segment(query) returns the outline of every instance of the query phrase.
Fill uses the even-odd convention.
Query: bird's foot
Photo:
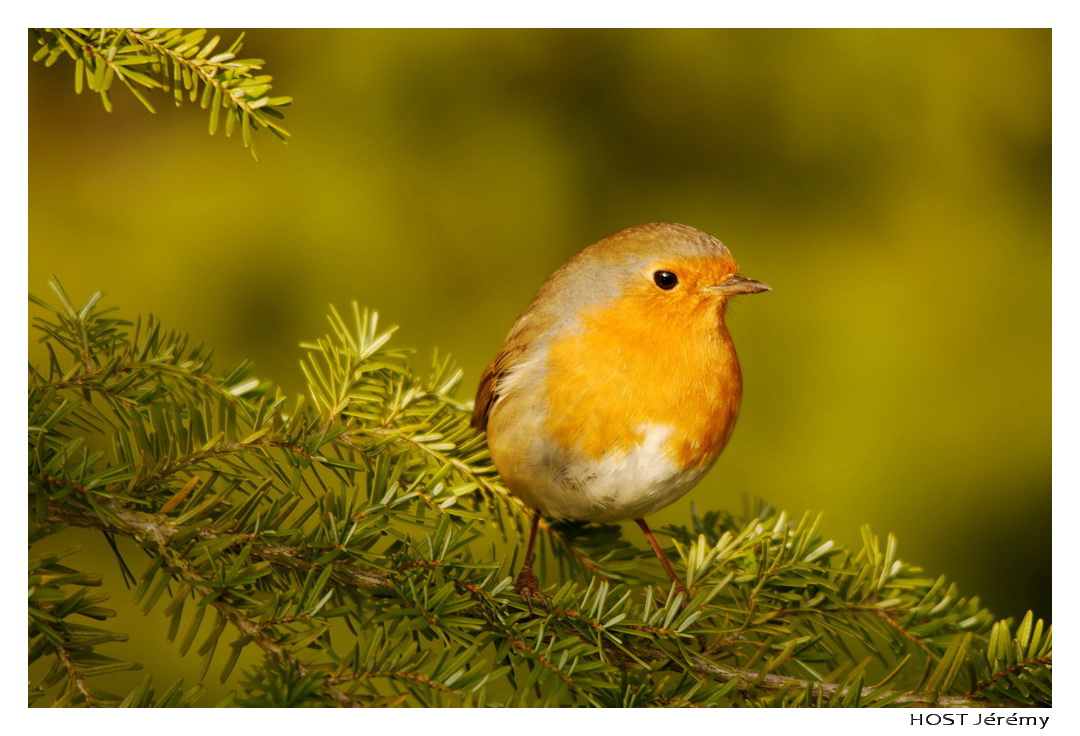
[[[532,607],[531,602],[534,597],[543,605],[547,607],[547,600],[539,588],[539,582],[530,565],[525,565],[522,568],[513,587],[514,591],[521,596],[528,606],[530,613],[532,613]]]

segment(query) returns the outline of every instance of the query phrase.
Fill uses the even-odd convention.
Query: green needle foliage
[[[178,107],[186,97],[209,111],[209,131],[212,136],[218,128],[223,112],[225,133],[228,138],[238,125],[244,145],[256,156],[252,132],[264,127],[284,141],[290,134],[277,122],[284,117],[279,109],[292,103],[291,97],[270,97],[272,76],[256,73],[265,63],[260,59],[238,59],[243,33],[226,49],[216,52],[220,39],[217,35],[205,42],[206,30],[122,28],[76,29],[31,29],[39,45],[33,59],[51,66],[63,57],[74,61],[74,91],[81,94],[84,87],[99,94],[107,112],[112,110],[111,90],[118,79],[151,113],[156,111],[144,91],[159,90],[169,93]]]
[[[99,306],[99,294],[78,307],[57,287],[58,307],[33,299],[48,360],[29,369],[29,642],[31,703],[96,706],[206,705],[202,686],[161,685],[152,673],[126,694],[95,687],[95,677],[138,666],[98,651],[122,652],[126,635],[101,625],[112,613],[93,590],[102,580],[55,536],[67,526],[99,530],[118,557],[144,615],[158,620],[180,656],[200,657],[204,677],[218,677],[232,689],[226,703],[244,706],[901,706],[1050,705],[1052,663],[1051,632],[1040,620],[999,621],[943,578],[928,578],[898,558],[896,540],[865,533],[861,549],[844,549],[822,536],[820,515],[794,519],[763,506],[740,518],[713,510],[663,531],[692,596],[686,602],[668,587],[650,550],[627,542],[617,526],[543,524],[538,564],[547,602],[521,600],[511,586],[527,514],[499,483],[481,437],[468,426],[468,406],[454,397],[462,373],[444,357],[421,374],[367,311],[331,312],[329,334],[304,348],[311,398],[291,400],[252,375],[250,363],[221,374],[211,369],[210,352],[150,318],[127,322]],[[120,539],[133,540],[147,561],[119,556]]]

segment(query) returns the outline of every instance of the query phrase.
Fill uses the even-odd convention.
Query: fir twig
[[[74,62],[75,91],[80,94],[84,86],[99,95],[106,110],[112,111],[111,88],[118,79],[150,113],[156,111],[143,90],[159,90],[172,93],[173,102],[180,107],[185,97],[210,111],[209,133],[214,135],[224,110],[226,136],[231,136],[236,126],[240,126],[242,142],[256,156],[252,132],[266,128],[283,141],[290,135],[277,121],[283,117],[280,109],[292,103],[291,97],[270,96],[272,77],[256,73],[265,64],[261,59],[238,59],[243,34],[226,50],[215,53],[221,37],[215,36],[204,43],[206,30],[119,28],[85,29],[33,29],[39,46],[32,59],[52,67],[62,56]]]
[[[46,519],[51,522],[60,522],[77,527],[113,532],[121,536],[137,540],[153,540],[161,550],[168,549],[169,542],[180,530],[169,515],[136,511],[114,503],[104,503],[105,514],[101,516],[86,509],[75,508],[49,499],[46,503]],[[279,543],[260,544],[256,542],[250,546],[250,558],[306,573],[316,568],[315,563],[298,548]],[[343,585],[360,589],[386,588],[391,582],[387,576],[341,560],[335,560],[331,563],[335,580]],[[243,547],[257,537],[203,528],[198,531],[196,536],[203,541],[225,541],[230,544],[226,549]],[[31,482],[40,482],[41,479],[30,478]]]
[[[48,545],[68,526],[102,530],[116,555],[115,538],[129,538],[149,556],[133,594],[147,616],[159,605],[181,656],[195,649],[207,674],[226,630],[237,634],[220,669],[237,705],[437,706],[905,706],[1046,705],[1051,702],[1052,640],[1050,628],[1029,614],[1021,622],[999,621],[943,578],[927,578],[897,557],[897,540],[865,531],[861,548],[847,550],[822,537],[820,515],[792,519],[763,505],[741,519],[712,511],[665,530],[692,600],[660,587],[650,551],[628,543],[617,526],[544,525],[538,567],[549,588],[549,608],[534,610],[511,590],[512,560],[503,550],[519,542],[526,516],[497,479],[482,438],[469,427],[468,406],[453,397],[461,372],[446,359],[436,359],[428,376],[418,374],[371,312],[330,313],[330,335],[306,346],[310,401],[289,402],[243,364],[221,375],[213,371],[209,351],[149,319],[131,323],[111,317],[96,295],[79,308],[57,286],[58,308],[35,299],[48,360],[31,368],[28,404],[31,662],[53,662],[31,682],[30,698],[66,705],[190,705],[203,691],[175,685],[157,697],[148,678],[121,697],[91,688],[91,677],[138,666],[101,655],[95,647],[127,636],[72,622],[73,615],[99,619],[112,615],[85,591],[101,577],[64,567]],[[233,675],[241,655],[250,646],[262,662]]]

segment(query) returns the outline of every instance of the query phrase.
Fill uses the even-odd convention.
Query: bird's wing
[[[509,369],[518,364],[522,358],[524,351],[523,346],[515,346],[505,345],[483,372],[478,387],[471,419],[471,423],[474,428],[480,431],[486,431],[490,410],[499,397],[498,389],[500,381]]]

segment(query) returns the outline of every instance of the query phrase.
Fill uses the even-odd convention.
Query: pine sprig
[[[158,90],[170,94],[175,104],[180,107],[185,98],[209,111],[209,133],[215,135],[224,112],[225,136],[231,137],[238,125],[245,146],[256,156],[253,132],[266,128],[284,142],[290,135],[278,121],[284,117],[280,110],[293,102],[289,96],[270,96],[272,76],[258,73],[266,62],[260,59],[238,59],[243,33],[228,48],[215,53],[221,38],[215,35],[204,43],[207,30],[124,28],[104,29],[60,29],[33,29],[39,47],[32,58],[52,67],[62,56],[74,61],[74,86],[80,95],[84,87],[99,95],[106,110],[113,109],[111,93],[115,82],[119,81],[151,113],[156,111],[145,91]]]
[[[526,513],[501,485],[482,440],[468,425],[468,406],[454,397],[462,372],[443,357],[420,375],[370,311],[331,312],[329,334],[305,346],[310,400],[289,400],[243,365],[219,375],[208,351],[151,319],[126,322],[100,306],[99,294],[78,307],[57,287],[58,307],[35,299],[47,359],[29,375],[30,649],[35,672],[30,701],[92,706],[200,704],[201,689],[175,685],[158,696],[148,678],[118,696],[95,689],[93,677],[136,666],[97,651],[105,643],[121,644],[127,636],[86,624],[111,614],[90,591],[101,575],[69,568],[55,548],[65,525],[94,529],[134,541],[148,557],[134,572],[133,596],[145,615],[161,622],[180,656],[198,656],[203,677],[215,676],[234,688],[227,702],[253,706],[746,706],[753,707],[1047,705],[1051,700],[1051,630],[1029,615],[1019,623],[999,621],[943,578],[931,578],[899,559],[897,540],[865,531],[861,547],[847,550],[824,537],[819,514],[792,519],[763,505],[740,517],[712,511],[663,530],[673,541],[672,556],[690,588],[690,601],[664,584],[650,552],[623,539],[620,527],[544,524],[540,552],[548,605],[534,607],[511,590]]]
[[[84,573],[60,563],[61,559],[72,557],[77,550],[69,549],[31,555],[29,562],[28,595],[28,612],[30,624],[29,665],[51,658],[52,662],[40,680],[30,685],[29,700],[31,705],[43,698],[52,690],[52,706],[115,707],[177,707],[195,704],[205,691],[200,685],[183,692],[183,682],[178,682],[156,698],[151,676],[147,676],[133,691],[123,698],[95,687],[94,678],[117,672],[139,669],[141,665],[102,654],[97,649],[100,645],[127,641],[127,635],[81,622],[79,618],[99,622],[116,615],[114,611],[99,605],[108,596],[89,593],[90,588],[102,585],[100,576]],[[29,539],[32,544],[59,531],[58,525],[39,526],[31,524]]]

